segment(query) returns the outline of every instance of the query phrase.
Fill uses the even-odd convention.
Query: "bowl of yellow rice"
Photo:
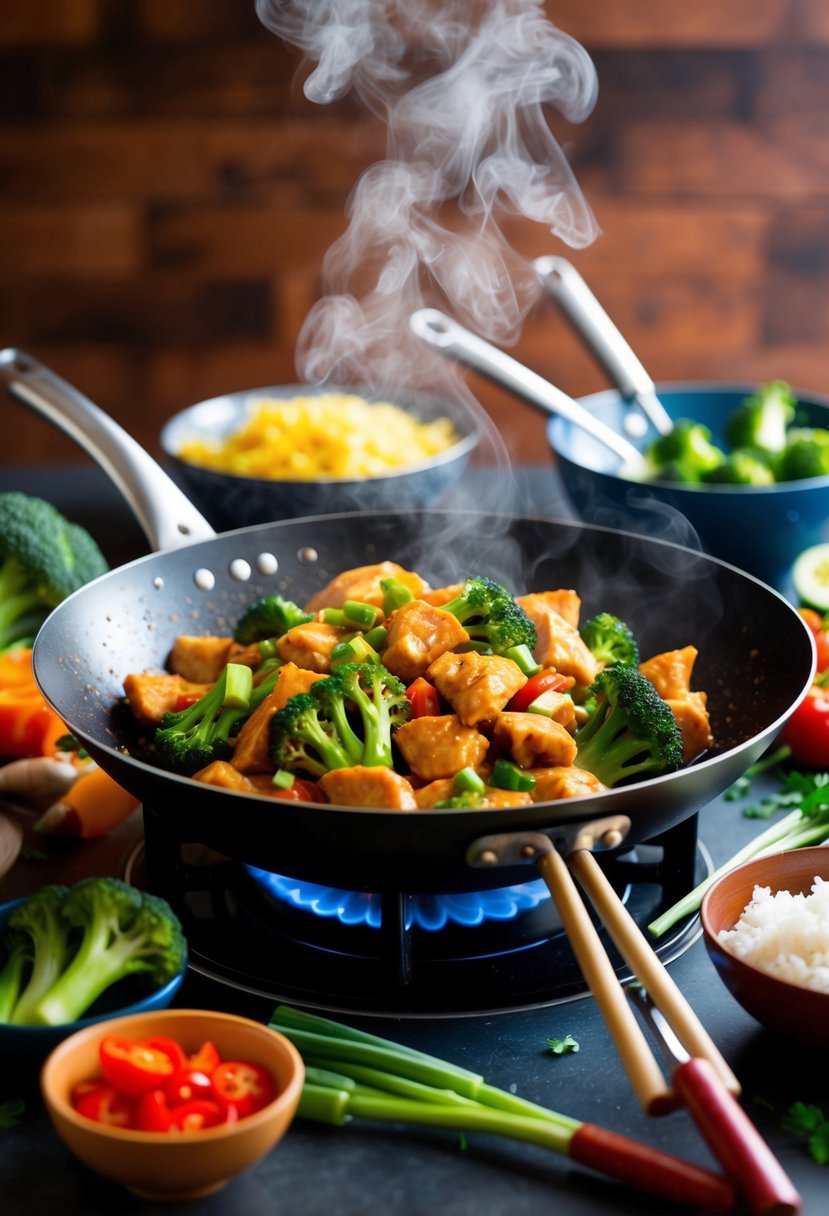
[[[167,420],[159,439],[172,471],[197,506],[218,530],[285,518],[359,510],[404,509],[435,505],[460,476],[481,435],[475,418],[465,405],[416,394],[402,398],[331,386],[287,385],[224,395],[191,406]]]

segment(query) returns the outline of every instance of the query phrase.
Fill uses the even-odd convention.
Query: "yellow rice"
[[[250,420],[223,440],[195,437],[181,445],[179,456],[191,464],[236,475],[268,479],[309,480],[332,478],[359,479],[383,475],[396,468],[419,463],[448,448],[459,439],[449,419],[443,418],[423,423],[400,407],[389,403],[369,403],[353,394],[331,393],[285,399],[260,399],[252,403]]]

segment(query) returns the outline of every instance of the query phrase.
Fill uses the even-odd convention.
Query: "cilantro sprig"
[[[805,1138],[810,1155],[818,1165],[829,1165],[829,1119],[820,1108],[815,1105],[796,1101],[788,1110],[780,1125],[782,1130]]]

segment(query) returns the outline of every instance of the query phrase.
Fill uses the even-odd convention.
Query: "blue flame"
[[[490,920],[507,921],[551,898],[543,878],[527,883],[480,892],[447,894],[416,894],[408,900],[406,928],[416,927],[431,932],[439,931],[449,924],[473,927]],[[343,925],[379,928],[381,923],[381,897],[377,894],[349,891],[286,877],[247,865],[247,872],[274,896],[295,907],[309,910],[322,917],[337,918]]]

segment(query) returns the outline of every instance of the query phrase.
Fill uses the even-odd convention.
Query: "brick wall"
[[[299,59],[259,23],[249,0],[4,0],[0,20],[0,328],[3,343],[28,349],[98,401],[154,452],[163,419],[189,402],[235,389],[294,380],[295,337],[319,290],[321,257],[345,226],[344,204],[362,169],[383,154],[384,132],[349,99],[321,109],[308,103],[294,81]],[[829,8],[819,0],[668,0],[548,0],[549,17],[583,44],[596,62],[600,87],[598,105],[588,122],[572,128],[552,117],[603,232],[593,246],[572,253],[536,224],[512,225],[510,235],[523,254],[565,253],[579,266],[656,379],[786,377],[795,385],[829,392]],[[514,353],[574,395],[604,387],[602,375],[550,306],[534,310]],[[25,463],[82,458],[53,428],[3,400],[0,431],[4,459]],[[545,460],[544,423],[531,409],[472,377],[470,381],[521,459]]]

